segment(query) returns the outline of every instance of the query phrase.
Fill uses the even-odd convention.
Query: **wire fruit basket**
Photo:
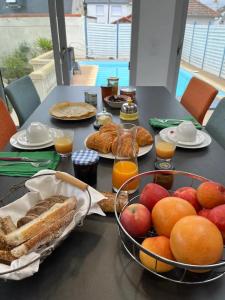
[[[133,260],[145,269],[159,277],[175,283],[186,284],[194,284],[207,283],[215,280],[223,276],[225,272],[225,251],[223,251],[223,256],[221,260],[215,264],[205,265],[194,265],[183,263],[163,257],[144,248],[141,244],[145,238],[157,236],[157,235],[153,227],[146,236],[139,238],[134,238],[126,231],[121,222],[121,214],[128,205],[139,202],[140,195],[139,194],[143,189],[145,185],[151,182],[156,183],[167,189],[170,193],[181,187],[190,187],[197,188],[199,184],[210,180],[201,176],[183,171],[169,170],[171,171],[160,171],[156,170],[142,173],[135,176],[125,182],[118,191],[117,194],[115,204],[115,213],[119,234],[123,247]],[[129,195],[129,201],[123,208],[120,214],[118,213],[116,208],[119,203],[118,198],[120,194],[126,192],[126,186],[135,180],[135,182],[139,181],[139,190],[135,194]],[[140,250],[149,256],[149,257],[155,259],[155,269],[148,269],[141,261],[139,257]],[[160,261],[176,268],[168,272],[162,273],[157,272],[157,265]]]

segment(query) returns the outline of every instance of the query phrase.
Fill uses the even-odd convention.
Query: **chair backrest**
[[[31,114],[38,106],[41,102],[38,94],[34,86],[32,81],[29,76],[25,76],[11,83],[6,87],[5,88],[5,92],[15,111],[18,117],[20,126],[24,125],[23,124]]]
[[[192,77],[181,99],[181,103],[198,122],[202,124],[205,115],[210,106],[218,92],[219,91],[207,83],[195,77]]]
[[[12,135],[16,133],[16,127],[4,102],[0,97],[0,150],[2,150],[9,141]]]
[[[213,138],[225,149],[225,98],[224,98],[220,100],[220,101],[210,118],[205,127],[206,129]]]

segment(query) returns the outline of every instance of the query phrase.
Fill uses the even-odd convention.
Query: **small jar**
[[[85,92],[85,102],[94,106],[97,106],[97,94],[93,93],[91,93]]]
[[[133,121],[138,119],[138,109],[136,104],[134,103],[133,102],[131,98],[129,98],[123,105],[122,103],[120,114],[120,119],[124,120],[125,121]]]
[[[129,87],[131,88],[126,88],[120,89],[120,94],[123,95],[129,96],[135,103],[136,99],[136,89],[134,88]]]
[[[103,111],[99,112],[96,116],[96,123],[100,126],[104,125],[108,123],[111,123],[112,121],[112,114],[103,109]]]
[[[74,152],[72,155],[72,160],[74,168],[74,171],[75,177],[86,183],[91,186],[92,186],[96,185],[97,181],[97,169],[99,158],[99,156],[97,152],[92,150],[81,150]]]
[[[116,96],[118,95],[118,91],[119,79],[118,77],[110,77],[106,80],[108,80],[108,86],[111,87],[112,87],[112,95]]]

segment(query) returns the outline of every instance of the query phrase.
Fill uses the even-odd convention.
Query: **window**
[[[104,16],[104,5],[96,5],[96,16]]]
[[[16,3],[18,1],[14,0],[7,0],[4,2],[9,3]]]
[[[122,7],[118,5],[112,5],[111,10],[111,15],[114,16],[121,16],[122,14]]]

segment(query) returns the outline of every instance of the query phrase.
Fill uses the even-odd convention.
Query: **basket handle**
[[[83,191],[87,189],[88,186],[89,185],[80,180],[67,173],[58,171],[56,171],[55,176],[56,178],[66,182],[74,186],[75,186]]]

